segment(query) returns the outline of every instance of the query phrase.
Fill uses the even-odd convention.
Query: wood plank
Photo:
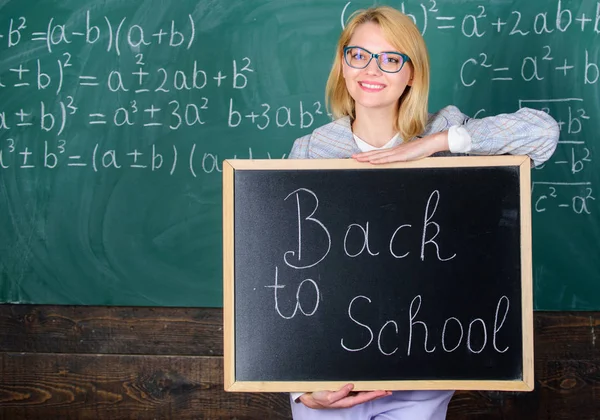
[[[92,419],[198,418],[279,419],[290,418],[287,394],[252,394],[224,393],[223,388],[223,364],[222,357],[222,310],[218,308],[77,307],[28,305],[0,305],[0,419]],[[450,404],[448,419],[600,419],[600,343],[596,334],[600,329],[600,312],[535,312],[535,389],[532,393],[458,392]]]
[[[599,358],[600,348],[600,312],[534,312],[534,324],[536,361],[541,360],[591,360]]]
[[[219,356],[223,356],[222,319],[222,308],[172,308],[118,307],[51,306],[39,305],[6,305],[0,305],[0,329],[2,336],[0,343],[0,352],[82,353],[105,354],[157,354]]]
[[[588,420],[600,419],[600,358],[590,361],[554,361],[536,365],[536,386],[533,392],[529,393],[471,392],[458,392],[450,403],[448,419],[513,419],[517,420],[542,419],[571,420],[571,419]]]
[[[21,419],[73,418],[82,419],[154,419],[189,419],[196,418],[227,419],[281,419],[290,418],[287,395],[270,393],[224,393],[223,388],[223,359],[214,357],[39,354],[27,353],[23,354],[5,353],[0,356],[0,418]],[[600,409],[600,361],[582,362],[550,362],[539,366],[535,376],[548,378],[536,382],[536,390],[531,393],[458,392],[450,404],[448,419],[572,419],[575,412],[578,419],[596,419]]]
[[[223,389],[223,359],[215,357],[171,356],[86,355],[48,354],[25,354],[5,353],[0,356],[0,419],[57,419],[76,418],[80,420],[91,419],[202,419],[283,419],[290,418],[289,400],[287,394],[253,394],[225,393]]]

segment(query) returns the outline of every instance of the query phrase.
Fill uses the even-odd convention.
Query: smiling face
[[[368,66],[363,69],[356,69],[349,66],[344,59],[342,70],[348,92],[354,100],[356,116],[367,110],[380,110],[384,112],[395,112],[398,107],[399,99],[411,82],[412,70],[410,63],[406,63],[398,73],[386,73],[379,68],[375,59],[372,59]],[[348,45],[361,47],[373,53],[390,52],[399,52],[386,39],[380,26],[372,22],[367,22],[358,26],[351,38]]]

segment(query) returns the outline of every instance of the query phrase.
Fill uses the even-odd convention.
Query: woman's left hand
[[[368,162],[374,164],[378,164],[416,160],[430,156],[435,153],[441,151],[449,150],[448,145],[448,133],[445,131],[413,140],[388,149],[370,151],[356,154],[351,157],[360,162]]]

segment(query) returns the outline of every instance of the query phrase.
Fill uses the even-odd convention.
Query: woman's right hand
[[[302,403],[308,407],[314,409],[330,409],[349,408],[359,404],[385,397],[391,395],[391,391],[372,391],[352,392],[354,384],[348,384],[336,391],[320,391],[304,394],[299,398]]]

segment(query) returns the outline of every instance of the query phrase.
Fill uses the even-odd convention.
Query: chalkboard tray
[[[224,316],[225,389],[229,391],[307,391],[335,389],[351,381],[357,390],[465,389],[527,391],[533,389],[533,357],[530,158],[519,156],[433,158],[407,163],[376,166],[348,160],[225,160],[223,174]]]

